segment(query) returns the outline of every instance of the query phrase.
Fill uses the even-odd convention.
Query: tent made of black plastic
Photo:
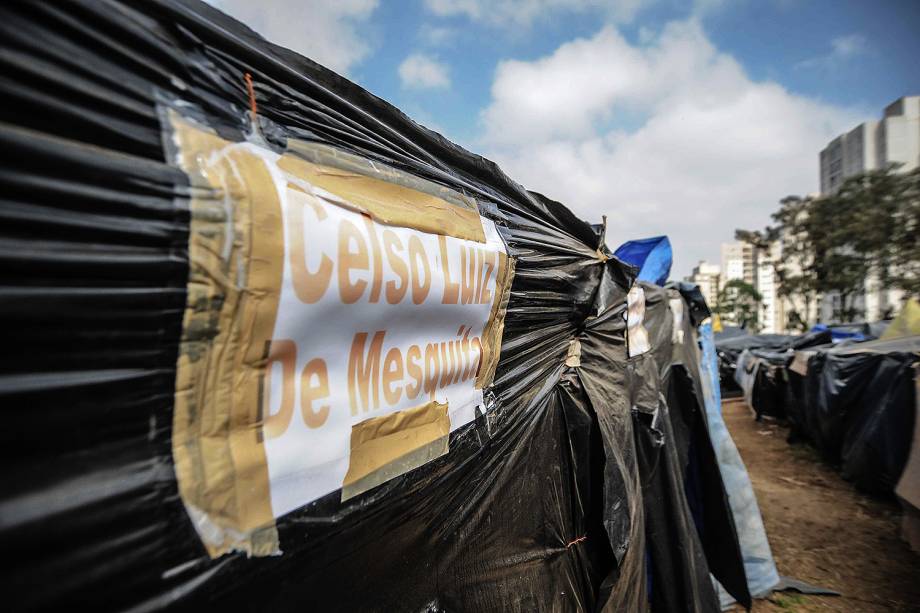
[[[888,340],[879,340],[834,347],[829,346],[798,350],[794,361],[786,371],[788,379],[786,403],[793,434],[813,442],[825,459],[840,466],[844,476],[866,491],[888,494],[893,491],[910,453],[916,410],[914,368],[920,354],[920,337],[914,336]]]
[[[611,256],[601,228],[579,220],[563,205],[521,188],[494,164],[451,143],[337,74],[262,38],[210,6],[198,2],[101,0],[60,3],[9,2],[0,7],[4,105],[0,106],[0,138],[6,161],[0,175],[0,304],[7,322],[0,385],[4,421],[0,532],[6,605],[13,610],[151,610],[200,607],[234,610],[459,611],[716,611],[718,606],[710,573],[741,603],[751,605],[734,526],[705,422],[692,317],[701,307],[675,290],[634,284],[635,270]]]

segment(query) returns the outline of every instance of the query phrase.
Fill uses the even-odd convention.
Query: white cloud
[[[831,49],[827,53],[798,62],[795,67],[803,69],[835,70],[848,61],[860,56],[866,55],[870,50],[868,42],[864,36],[859,34],[849,34],[837,37],[831,40]]]
[[[434,26],[430,24],[423,24],[419,30],[419,37],[424,44],[434,47],[448,44],[455,39],[458,33],[454,28],[439,26]]]
[[[498,26],[527,27],[539,19],[545,19],[554,13],[563,12],[577,13],[592,10],[600,10],[612,21],[623,23],[630,23],[640,11],[656,0],[425,0],[426,8],[433,14],[443,17],[464,16],[472,20]]]
[[[865,37],[859,34],[851,34],[835,38],[831,41],[833,52],[837,56],[845,58],[863,54],[867,51],[868,47]]]
[[[730,3],[730,0],[693,0],[693,13],[698,16],[714,13],[723,8]]]
[[[429,56],[420,53],[416,53],[407,57],[398,68],[398,73],[403,87],[413,89],[447,89],[450,85],[449,69],[447,65]]]
[[[625,240],[668,233],[675,248],[675,275],[684,276],[699,258],[717,262],[719,243],[732,240],[736,227],[757,228],[764,226],[783,195],[814,191],[817,186],[817,154],[829,139],[861,120],[857,113],[795,95],[776,83],[752,81],[734,58],[717,50],[695,20],[670,23],[643,44],[633,45],[608,26],[591,38],[568,42],[550,55],[532,62],[504,61],[497,67],[490,106],[483,111],[482,147],[517,181],[567,205],[592,223],[608,215],[608,244],[612,249]],[[620,123],[623,116],[639,121]]]
[[[345,74],[370,53],[371,49],[366,37],[361,35],[358,30],[368,19],[377,7],[378,0],[337,0],[333,2],[322,0],[209,0],[212,5],[241,21],[270,41],[298,52],[337,72]]]

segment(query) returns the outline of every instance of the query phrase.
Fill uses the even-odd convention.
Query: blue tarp
[[[779,584],[780,579],[774,561],[750,478],[740,455],[722,418],[718,365],[711,322],[706,321],[698,327],[702,352],[700,366],[702,386],[709,430],[735,522],[750,594],[755,597],[764,597]],[[720,601],[723,607],[731,603],[733,599],[719,586]]]
[[[638,280],[647,281],[664,287],[669,275],[672,261],[672,252],[671,245],[666,235],[648,238],[629,241],[621,245],[614,254],[617,258],[640,269]]]
[[[809,332],[818,332],[830,330],[832,337],[832,341],[835,342],[846,340],[862,341],[867,340],[866,336],[857,329],[862,325],[847,326],[829,326],[826,324],[818,323]]]

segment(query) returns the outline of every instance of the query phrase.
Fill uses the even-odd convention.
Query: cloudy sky
[[[608,245],[613,249],[625,240],[667,233],[675,247],[674,277],[685,276],[700,259],[718,262],[720,242],[732,240],[735,228],[762,228],[782,196],[815,192],[818,185],[817,153],[835,134],[880,114],[883,107],[901,95],[920,94],[920,1],[762,0],[334,0],[212,0],[215,5],[244,22],[270,40],[293,49],[345,75],[466,148],[495,160],[519,183],[562,202],[590,222],[608,216]]]

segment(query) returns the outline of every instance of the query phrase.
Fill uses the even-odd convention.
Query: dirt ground
[[[861,494],[831,467],[823,463],[812,448],[804,444],[789,445],[786,441],[787,429],[774,423],[757,423],[742,400],[728,400],[723,405],[724,418],[750,474],[765,523],[768,536],[780,574],[841,592],[841,597],[809,596],[788,592],[774,594],[769,600],[755,601],[753,611],[759,613],[773,611],[920,611],[920,555],[913,553],[899,536],[900,509],[895,500],[884,500]]]

